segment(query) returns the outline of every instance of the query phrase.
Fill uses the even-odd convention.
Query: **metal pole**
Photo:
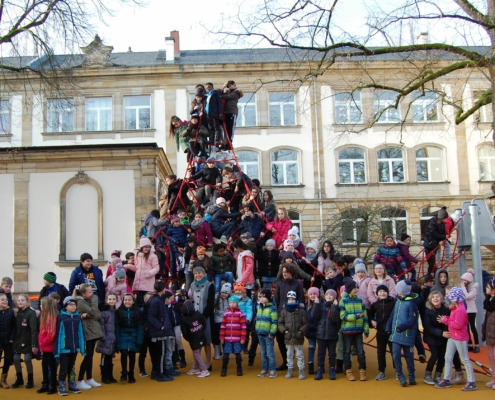
[[[318,190],[319,207],[320,219],[320,224],[321,234],[323,234],[324,227],[323,216],[322,190],[321,178],[320,163],[320,156],[319,135],[320,137],[319,128],[319,122],[318,120],[319,116],[318,111],[318,104],[319,104],[317,96],[317,92],[316,75],[313,81],[314,110],[315,116],[315,133],[316,139],[317,161],[317,168]]]
[[[483,302],[484,290],[482,282],[482,273],[481,250],[478,219],[479,213],[478,205],[472,204],[469,207],[469,211],[471,218],[471,232],[472,242],[471,247],[473,268],[475,272],[475,277],[474,282],[478,283],[478,293],[476,299],[477,312],[476,321],[477,329],[480,335],[484,316],[483,309]]]

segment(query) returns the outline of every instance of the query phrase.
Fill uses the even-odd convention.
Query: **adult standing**
[[[373,267],[373,271],[372,278],[368,283],[367,294],[369,304],[373,304],[378,300],[377,293],[377,289],[379,285],[385,285],[388,287],[390,296],[396,298],[397,296],[397,292],[395,286],[395,281],[389,276],[387,274],[385,267],[381,264],[377,264]]]
[[[72,271],[69,284],[69,292],[72,293],[76,287],[82,284],[87,284],[92,287],[93,294],[98,295],[98,304],[103,304],[105,300],[105,288],[103,274],[99,267],[92,264],[93,258],[90,253],[83,253],[80,258],[80,265]]]
[[[441,241],[445,240],[447,237],[445,231],[444,221],[448,216],[448,212],[443,208],[439,210],[438,215],[431,218],[428,223],[426,234],[423,245],[425,250],[425,255],[427,256],[435,250]],[[427,280],[432,280],[434,275],[433,272],[435,265],[435,261],[436,257],[435,254],[431,254],[428,259],[428,267]]]
[[[326,267],[333,267],[333,263],[341,254],[336,253],[333,244],[330,240],[324,241],[321,249],[318,253],[317,257],[318,263],[318,267],[317,267],[320,272],[324,273]]]
[[[135,252],[134,265],[128,264],[127,268],[135,272],[135,276],[132,288],[134,292],[137,292],[137,302],[140,307],[144,304],[144,295],[148,292],[153,292],[155,280],[155,276],[159,271],[158,257],[151,251],[152,247],[152,244],[149,238],[142,236],[140,240],[139,249]]]

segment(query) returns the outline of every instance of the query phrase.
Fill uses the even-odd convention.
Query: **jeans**
[[[179,350],[184,350],[184,346],[182,340],[181,330],[181,326],[179,325],[178,325],[174,327],[175,338],[176,348]]]
[[[389,334],[377,332],[376,339],[377,347],[378,369],[379,372],[385,372],[386,368],[386,359],[387,345],[392,354],[392,344],[389,340],[390,335]]]
[[[414,378],[415,374],[414,357],[414,346],[407,346],[399,344],[394,342],[392,345],[392,353],[395,366],[396,376],[403,376],[402,365],[402,352],[406,361],[408,371],[409,379]]]
[[[441,243],[436,254],[436,262],[438,266],[442,265],[442,261],[446,261],[450,259],[451,250],[451,246],[450,241],[446,240],[442,242]],[[442,248],[442,243],[445,249],[445,253]]]
[[[303,346],[301,345],[287,345],[287,365],[288,369],[293,369],[294,367],[294,353],[297,359],[297,364],[298,368],[300,371],[304,371],[305,367],[305,363],[303,350]]]
[[[179,253],[178,249],[174,243],[172,243],[172,238],[169,243],[170,263],[170,272],[172,277],[176,276],[177,270],[176,262],[177,258],[177,254]]]
[[[452,362],[456,349],[458,352],[461,360],[467,372],[468,382],[475,382],[473,368],[468,355],[467,341],[460,341],[449,338],[447,342],[447,347],[445,355],[445,366],[444,379],[450,381],[451,377],[452,369]]]
[[[165,359],[165,368],[168,370],[173,369],[173,363],[172,359],[173,353],[175,350],[175,336],[166,336],[164,341],[165,343],[166,348]]]
[[[262,371],[276,371],[276,361],[274,349],[274,339],[264,335],[258,335],[258,338],[261,349],[262,365]]]
[[[328,348],[329,364],[329,368],[335,368],[336,362],[336,354],[337,340],[330,340],[318,339],[318,368],[324,368],[325,360],[326,353]]]
[[[28,354],[23,354],[22,357],[26,366],[26,369],[28,373],[33,373],[33,369],[32,358],[33,354],[31,353],[26,353]],[[17,353],[13,355],[13,359],[16,372],[17,373],[22,373],[21,354]]]
[[[212,232],[214,237],[218,239],[223,235],[228,236],[228,233],[233,229],[236,224],[234,221],[230,221],[230,222],[224,224],[219,228]]]
[[[262,288],[265,289],[269,289],[271,290],[273,284],[276,280],[276,277],[271,278],[269,277],[262,277]]]
[[[227,272],[215,274],[214,280],[215,288],[215,293],[220,293],[221,287],[221,283],[222,279],[226,281],[231,284],[231,287],[233,287],[233,273],[229,271],[230,272]]]
[[[352,369],[351,354],[351,349],[353,343],[358,356],[359,370],[366,370],[366,360],[363,345],[363,333],[358,333],[356,334],[343,334],[344,348],[344,361],[345,369],[348,370]]]
[[[316,349],[317,340],[312,338],[308,338],[308,363],[314,363],[314,357]]]

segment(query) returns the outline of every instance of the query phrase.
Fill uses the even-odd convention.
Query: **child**
[[[174,370],[180,369],[177,365],[180,361],[181,368],[184,368],[186,366],[184,349],[182,339],[180,328],[181,318],[181,306],[185,300],[182,300],[179,306],[179,297],[175,296],[172,291],[167,290],[165,294],[165,302],[169,316],[170,321],[174,331],[174,341],[169,342],[173,351],[172,362]],[[175,377],[180,375],[174,374]],[[182,294],[179,289],[179,293]]]
[[[287,238],[293,242],[294,250],[298,252],[301,257],[305,257],[306,256],[305,247],[302,241],[298,235],[299,231],[299,229],[297,226],[293,226],[288,232]]]
[[[240,239],[236,239],[232,244],[233,249],[238,253],[237,258],[237,277],[236,282],[244,285],[248,292],[248,297],[250,294],[250,289],[252,289],[255,280],[254,275],[254,256],[252,252],[248,248]]]
[[[4,360],[2,369],[0,386],[5,389],[9,389],[10,387],[7,382],[7,377],[11,362],[6,360],[12,360],[13,343],[15,338],[15,317],[13,309],[9,305],[7,295],[6,293],[0,293],[0,360],[3,354],[3,360]]]
[[[251,297],[245,292],[247,292],[242,284],[234,284],[234,295],[239,299],[238,306],[241,312],[245,315],[247,324],[247,330],[246,339],[243,348],[244,353],[248,354],[249,333],[250,333],[249,329],[253,316],[253,310]]]
[[[226,247],[222,244],[218,244],[213,247],[213,254],[211,258],[212,268],[214,272],[215,293],[219,293],[221,285],[221,281],[223,280],[233,285],[233,271],[235,271],[235,259],[231,254],[226,252]]]
[[[437,291],[433,291],[429,294],[423,321],[423,335],[424,341],[428,346],[431,353],[427,363],[424,380],[425,384],[434,385],[441,381],[441,375],[445,362],[445,352],[449,335],[447,327],[438,321],[438,316],[450,315],[450,310],[441,293]],[[436,370],[433,378],[432,377],[434,364],[436,363]]]
[[[272,232],[272,239],[275,243],[274,247],[282,251],[284,242],[287,238],[288,233],[292,226],[292,223],[288,216],[288,213],[285,207],[281,207],[277,209],[277,214],[273,222],[269,222],[266,226],[267,230]]]
[[[402,257],[406,265],[406,270],[408,270],[410,274],[412,282],[416,282],[417,270],[416,272],[415,264],[418,264],[419,260],[414,257],[410,252],[411,241],[411,237],[405,233],[402,233],[400,241],[397,241],[397,245],[396,245],[399,250]]]
[[[115,315],[117,300],[117,295],[111,292],[107,292],[105,300],[105,304],[101,310],[100,324],[103,335],[103,337],[98,340],[95,351],[102,354],[100,366],[102,381],[102,383],[107,384],[115,383],[117,382],[113,377],[113,362],[112,364],[113,357],[116,351]]]
[[[320,289],[315,287],[311,287],[307,292],[307,301],[305,307],[306,311],[306,315],[308,322],[308,328],[304,336],[308,339],[308,374],[312,375],[315,373],[314,364],[314,357],[316,348],[317,338],[317,334],[318,322],[313,316],[314,309],[315,304],[319,303],[320,299]]]
[[[275,281],[279,270],[280,262],[279,256],[279,252],[276,248],[276,243],[274,239],[270,239],[265,242],[265,247],[257,253],[258,266],[259,276],[261,277],[262,287],[265,289],[270,289]]]
[[[334,269],[332,261],[332,265],[325,267],[324,274],[325,272],[325,278],[322,282],[322,289],[325,291],[331,289],[339,293],[340,289],[343,284],[343,276],[340,270]]]
[[[181,136],[188,139],[189,143],[189,149],[190,153],[194,155],[194,157],[202,156],[206,156],[205,145],[205,139],[207,139],[209,135],[209,131],[204,127],[200,125],[200,119],[199,115],[192,115],[189,123],[187,127],[181,134]]]
[[[366,360],[363,345],[363,332],[366,338],[369,336],[369,329],[367,313],[362,299],[357,296],[358,290],[355,282],[349,278],[344,279],[345,291],[339,303],[340,317],[342,322],[341,327],[341,332],[343,336],[344,348],[344,361],[347,379],[350,381],[356,381],[352,371],[351,356],[351,347],[353,344],[358,356],[359,369],[361,381],[366,381]]]
[[[181,224],[179,217],[173,217],[171,220],[171,226],[167,227],[166,233],[169,238],[170,265],[170,278],[177,278],[177,267],[176,263],[177,257],[180,251],[185,247],[187,234],[190,230],[188,225]]]
[[[386,359],[387,345],[392,355],[392,343],[389,341],[390,333],[387,333],[386,326],[391,316],[395,306],[395,299],[389,295],[389,290],[387,285],[381,284],[376,288],[376,293],[378,300],[371,305],[369,315],[369,320],[371,321],[372,325],[377,331],[376,337],[378,366],[379,373],[375,379],[377,381],[381,381],[386,379],[385,371],[386,369]]]
[[[124,296],[122,304],[116,313],[115,327],[116,331],[116,350],[121,352],[121,365],[122,369],[120,382],[135,383],[134,372],[136,354],[140,349],[143,342],[144,334],[144,326],[138,306],[133,295],[128,293]],[[127,360],[129,357],[129,367],[128,369]]]
[[[358,288],[358,295],[363,301],[367,310],[370,310],[371,304],[368,299],[367,295],[367,291],[369,283],[372,280],[367,271],[366,266],[361,259],[355,259],[361,261],[356,263],[355,264],[355,274],[353,278]]]
[[[210,374],[201,356],[201,349],[206,342],[205,332],[204,331],[206,324],[205,320],[201,313],[195,311],[193,303],[189,300],[187,300],[182,307],[182,312],[181,329],[184,339],[189,342],[195,362],[192,368],[187,374],[191,376],[196,375],[200,378],[208,377]]]
[[[212,326],[212,342],[214,346],[214,359],[219,360],[221,356],[220,329],[224,314],[228,310],[229,306],[229,300],[228,300],[232,293],[231,285],[229,283],[225,283],[222,287],[220,293],[216,297],[214,308],[214,323]]]
[[[107,278],[113,274],[116,270],[116,266],[117,262],[121,263],[122,262],[120,258],[121,254],[122,253],[118,250],[114,250],[111,254],[111,259],[107,266],[106,277]],[[114,260],[119,260],[115,263]]]
[[[11,292],[13,284],[13,280],[11,278],[7,277],[3,277],[0,284],[0,288],[6,295],[8,300],[8,304],[10,308],[13,308],[13,301]]]
[[[86,354],[80,366],[77,385],[80,390],[87,390],[93,387],[99,387],[102,385],[95,381],[92,376],[93,358],[97,340],[103,336],[99,321],[102,313],[98,310],[98,296],[94,295],[91,285],[86,284],[82,284],[74,290],[74,296],[77,300],[77,309],[83,322],[84,334],[86,342],[85,348]],[[86,374],[86,380],[83,379]]]
[[[198,245],[197,241],[195,237],[191,235],[189,235],[186,240],[186,247],[184,251],[183,258],[184,265],[185,283],[185,289],[186,293],[188,292],[191,284],[193,280],[193,276],[192,271],[194,263],[197,258],[197,249]]]
[[[126,261],[123,263],[127,266],[131,266],[134,267],[134,268],[127,268],[126,266],[126,272],[127,282],[129,287],[132,288],[133,286],[135,275],[135,270],[134,257],[135,256],[133,252],[127,252],[125,256]]]
[[[193,269],[196,267],[200,267],[204,269],[206,273],[207,273],[208,281],[212,282],[214,278],[214,271],[212,267],[212,263],[210,258],[206,253],[206,248],[202,246],[198,246],[196,250],[196,259],[193,264]]]
[[[259,302],[259,298],[258,295],[260,291],[260,287],[257,281],[255,284],[251,293],[252,307],[253,316],[250,325],[246,327],[251,333],[251,342],[249,346],[248,357],[248,366],[253,366],[259,344],[259,340],[257,335],[255,331],[256,314]]]
[[[42,298],[41,303],[40,332],[38,338],[40,350],[42,353],[42,370],[43,376],[42,387],[36,393],[41,393],[54,394],[57,392],[56,383],[57,369],[54,354],[54,342],[56,334],[56,330],[57,320],[59,313],[56,303],[50,298],[46,296]]]
[[[401,256],[400,249],[396,247],[396,244],[392,236],[387,235],[385,238],[385,244],[379,247],[374,257],[374,265],[379,264],[383,265],[386,269],[388,275],[393,276],[400,274],[406,270],[406,265],[404,261]],[[403,275],[401,279],[405,279]]]
[[[53,293],[58,293],[60,297],[60,308],[62,305],[63,299],[69,295],[67,288],[63,285],[56,282],[57,278],[56,274],[52,272],[47,272],[43,277],[44,286],[41,290],[38,299],[38,304],[41,304],[41,299]]]
[[[156,369],[153,366],[153,359],[154,359],[151,355],[152,347],[152,343],[150,335],[150,329],[148,317],[148,312],[151,299],[156,295],[152,292],[147,292],[144,297],[144,304],[140,307],[140,311],[142,315],[144,328],[144,333],[143,344],[140,349],[138,361],[138,365],[140,372],[140,377],[145,378],[149,376],[146,371],[145,366],[145,362],[148,351],[150,352],[151,359],[152,363],[152,371]]]
[[[392,316],[388,321],[386,331],[390,333],[390,342],[392,342],[392,353],[397,377],[402,387],[407,386],[407,381],[402,370],[402,359],[401,361],[402,352],[407,364],[409,383],[411,385],[416,385],[414,361],[414,348],[416,333],[418,326],[418,309],[411,296],[411,281],[404,280],[397,283],[396,288],[398,294],[394,309]]]
[[[491,370],[491,381],[485,384],[488,387],[495,388],[495,311],[495,280],[491,279],[488,283],[485,290],[486,296],[483,304],[485,312],[485,316],[482,333],[482,341],[486,341]],[[0,299],[0,306],[1,304],[1,297]]]
[[[477,282],[473,282],[474,276],[469,272],[465,272],[461,277],[461,281],[460,286],[464,294],[467,307],[467,311],[470,331],[470,335],[468,343],[468,351],[471,351],[475,353],[480,353],[479,343],[479,339],[477,330],[476,325],[476,316],[477,312],[476,299],[478,291],[479,286]],[[471,332],[474,339],[474,347],[472,347]]]
[[[21,361],[21,355],[22,355],[28,374],[26,388],[34,388],[32,357],[38,353],[38,323],[35,311],[30,306],[30,301],[27,294],[20,294],[17,299],[18,312],[15,319],[15,327],[16,331],[15,338],[13,345],[14,362],[17,379],[11,387],[18,388],[24,384]]]
[[[297,296],[295,291],[289,291],[287,294],[287,300],[283,309],[280,314],[278,322],[278,328],[280,332],[284,334],[285,339],[285,343],[287,347],[287,372],[285,378],[288,379],[292,378],[294,366],[294,352],[296,356],[299,372],[299,379],[301,380],[305,379],[305,365],[303,349],[302,347],[304,342],[304,334],[308,328],[308,324],[305,311],[299,307],[299,303],[297,300]]]
[[[59,360],[58,393],[62,396],[67,396],[67,379],[74,367],[77,355],[79,352],[84,358],[85,354],[85,341],[83,328],[81,318],[77,311],[77,300],[70,296],[64,299],[63,304],[63,309],[58,317],[56,338],[54,344],[54,356]],[[72,393],[80,393],[75,381],[69,378],[69,391]]]
[[[190,223],[189,217],[184,209],[180,208],[177,211],[177,216],[179,219],[181,224],[184,225],[189,225]]]
[[[131,292],[130,288],[127,287],[126,282],[126,274],[124,269],[121,263],[117,263],[115,272],[106,278],[105,282],[106,290],[105,288],[106,294],[111,293],[115,294],[117,297],[117,301],[114,308],[118,309],[122,303],[124,295]]]
[[[241,351],[246,339],[246,317],[240,310],[238,306],[239,300],[238,296],[232,296],[228,299],[229,307],[222,319],[220,330],[220,340],[223,346],[224,351],[222,365],[221,374],[222,378],[226,376],[230,353],[234,353],[236,358],[237,370],[237,376],[243,376]]]
[[[191,227],[197,239],[202,246],[209,247],[213,247],[213,238],[210,226],[208,222],[204,218],[200,212],[196,212],[194,217],[194,221],[192,222]]]
[[[434,284],[430,291],[439,291],[445,297],[447,297],[446,288],[449,284],[449,277],[448,273],[446,269],[440,268],[435,273],[435,275]]]
[[[264,377],[268,375],[269,378],[277,378],[276,367],[276,360],[274,350],[274,340],[278,325],[278,316],[277,307],[272,302],[272,292],[268,289],[262,289],[259,294],[260,303],[257,310],[256,317],[255,330],[258,337],[261,349],[262,365],[262,369],[258,376],[259,377]]]
[[[336,380],[336,348],[339,337],[338,333],[340,329],[340,317],[336,291],[332,289],[328,289],[325,294],[325,302],[321,303],[318,296],[313,297],[314,304],[312,308],[312,316],[317,323],[316,338],[318,342],[318,367],[314,380],[321,380],[323,377],[324,365],[326,353],[328,348],[329,362],[329,380]]]
[[[434,387],[438,388],[449,388],[451,385],[450,380],[452,372],[452,362],[456,349],[466,370],[468,378],[468,383],[461,389],[464,391],[472,391],[476,390],[476,386],[473,368],[468,355],[467,343],[469,338],[468,325],[468,317],[464,303],[465,299],[462,289],[458,287],[453,287],[448,294],[448,298],[450,301],[450,308],[451,312],[450,316],[439,316],[438,321],[446,325],[449,331],[450,337],[447,342],[447,346],[445,356],[445,367],[444,378]]]

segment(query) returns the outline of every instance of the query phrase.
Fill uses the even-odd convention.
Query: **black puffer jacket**
[[[425,239],[423,244],[425,248],[434,249],[438,245],[440,241],[442,241],[446,239],[445,231],[445,227],[443,223],[439,224],[437,223],[438,219],[437,217],[432,217],[428,223]]]
[[[261,277],[266,277],[273,278],[277,277],[277,274],[279,270],[280,262],[279,255],[279,251],[274,249],[270,251],[265,248],[257,253],[258,267],[258,275]]]
[[[212,217],[210,221],[210,226],[213,233],[217,232],[221,227],[226,219],[230,218],[235,219],[243,214],[240,212],[229,213],[218,206],[214,206],[211,211]]]
[[[315,321],[318,321],[318,325],[316,335],[316,339],[329,340],[338,340],[338,333],[340,329],[340,317],[339,306],[332,303],[321,302],[313,305],[312,310],[312,315]]]
[[[386,334],[386,328],[387,322],[391,316],[393,312],[395,305],[396,299],[390,296],[383,300],[378,300],[371,305],[368,316],[368,320],[371,327],[371,321],[375,320],[377,324],[377,332],[382,334]]]
[[[446,316],[450,315],[450,310],[446,305],[442,304],[440,308],[436,308],[427,303],[426,309],[424,315],[424,319],[422,320],[423,326],[423,341],[429,345],[441,346],[446,344],[448,339],[442,336],[443,332],[448,331],[447,325],[438,322],[437,319],[438,316]]]
[[[9,342],[14,340],[16,331],[15,326],[15,317],[13,309],[8,308],[4,310],[0,310],[0,348],[6,347],[9,343]]]

